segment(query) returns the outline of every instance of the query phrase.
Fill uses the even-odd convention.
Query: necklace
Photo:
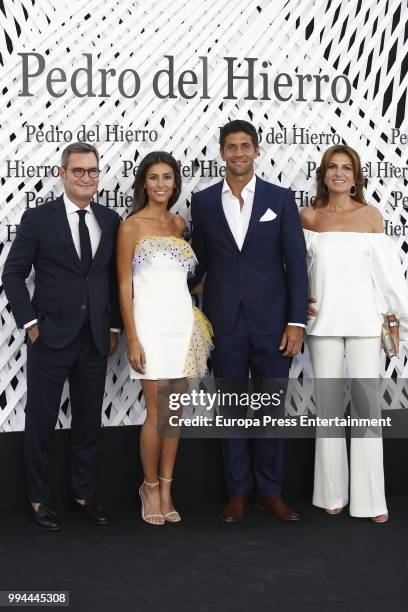
[[[162,229],[165,229],[166,228],[168,224],[168,220],[166,221],[162,221],[159,219],[156,220],[159,222],[159,223]]]
[[[139,217],[139,219],[150,221],[158,222],[161,228],[164,229],[168,226],[170,218],[170,215],[168,215],[166,221],[163,221],[158,218],[154,217]]]

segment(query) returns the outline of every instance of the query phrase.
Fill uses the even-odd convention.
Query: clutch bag
[[[389,330],[385,325],[382,325],[381,338],[382,347],[387,357],[391,358],[397,355],[393,339]]]

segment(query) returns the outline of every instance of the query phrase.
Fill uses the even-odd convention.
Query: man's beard
[[[229,169],[231,173],[232,174],[236,176],[243,176],[247,174],[251,171],[251,167],[249,163],[248,165],[239,169],[238,169],[234,167],[230,167]]]

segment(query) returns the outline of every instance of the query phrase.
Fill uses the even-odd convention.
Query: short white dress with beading
[[[146,363],[145,374],[140,374],[130,367],[130,378],[135,379],[147,379],[152,380],[186,378],[198,379],[203,377],[206,370],[208,357],[212,347],[212,327],[201,311],[193,305],[187,284],[187,275],[193,272],[198,261],[189,243],[181,238],[173,236],[144,236],[135,243],[133,263],[133,310],[137,334],[146,355]]]

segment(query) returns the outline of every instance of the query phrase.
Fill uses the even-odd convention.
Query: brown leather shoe
[[[271,512],[275,518],[288,521],[298,521],[300,518],[299,514],[286,505],[282,498],[279,496],[260,496],[257,501],[256,508]]]
[[[245,518],[247,511],[247,507],[246,498],[243,496],[230,496],[229,500],[227,504],[223,510],[221,516],[223,522],[228,523],[234,523],[239,521]]]

